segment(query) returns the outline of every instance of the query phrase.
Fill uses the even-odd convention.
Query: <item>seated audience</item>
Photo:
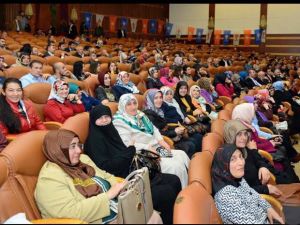
[[[24,88],[29,85],[35,83],[46,83],[53,84],[53,83],[55,80],[55,78],[49,74],[43,74],[42,71],[43,65],[40,61],[34,60],[29,64],[29,65],[31,69],[29,74],[25,75],[20,78],[21,84],[22,82],[22,87]]]
[[[53,69],[54,73],[53,77],[57,80],[65,80],[67,78],[77,80],[77,78],[71,71],[67,70],[66,65],[64,63],[60,62],[57,62],[53,64]]]
[[[0,128],[1,132],[5,135],[12,134],[18,134],[35,130],[45,130],[46,128],[36,112],[31,102],[27,100],[23,100],[23,90],[21,82],[15,78],[7,78],[4,83],[2,92],[0,96]]]
[[[93,161],[98,167],[116,176],[125,178],[129,173],[130,166],[136,151],[133,140],[130,142],[128,147],[126,147],[112,122],[112,114],[108,106],[99,105],[92,109],[90,113],[89,135],[85,145],[85,152]],[[177,195],[181,188],[180,179],[174,175],[160,173],[150,180],[151,184],[151,191],[154,209],[159,211],[164,223],[172,223],[173,217],[173,207]]]
[[[146,115],[142,112],[138,110],[138,103],[136,99],[133,94],[125,94],[121,96],[119,103],[118,112],[114,116],[113,123],[125,145],[129,147],[130,140],[135,140],[134,146],[135,146],[137,151],[142,149],[149,150],[154,152],[158,152],[161,156],[160,165],[161,165],[162,173],[168,173],[173,174],[178,176],[181,182],[182,188],[186,187],[188,179],[187,169],[189,166],[189,159],[185,152],[178,150],[172,150],[170,146],[165,142],[158,129],[154,126]]]
[[[155,67],[151,67],[148,71],[148,75],[149,74],[147,79],[146,82],[147,89],[151,89],[154,88],[159,89],[163,86],[164,86],[160,80],[159,77],[159,72]]]
[[[54,56],[54,55],[56,48],[55,43],[51,41],[50,44],[49,42],[46,48],[46,54],[45,52],[44,57],[53,56]]]
[[[170,69],[172,68],[166,67],[161,69],[160,70],[160,80],[161,82],[164,86],[173,87],[179,82],[179,79],[178,78],[173,76],[174,70]]]
[[[85,111],[84,105],[82,103],[78,96],[73,94],[69,95],[69,84],[64,82],[65,81],[58,80],[53,83],[50,95],[48,99],[47,103],[44,107],[44,112],[45,120],[48,121],[54,121],[62,123],[64,123],[66,119],[73,116],[77,113],[80,113]]]
[[[130,77],[128,73],[125,71],[121,71],[123,72],[119,72],[116,84],[112,87],[113,91],[115,94],[116,100],[118,101],[123,94],[131,93],[134,94],[138,94],[139,92],[138,88],[135,85],[135,84],[130,81]]]
[[[236,95],[234,92],[234,87],[229,77],[224,73],[220,74],[218,74],[215,76],[216,92],[217,92],[219,96],[225,96],[231,98],[229,99],[233,99]]]
[[[97,99],[100,100],[103,105],[105,105],[109,102],[115,102],[116,100],[115,94],[113,89],[111,85],[111,77],[109,73],[104,73],[100,72],[98,76],[98,80],[100,85],[96,88],[95,93]]]
[[[31,60],[30,53],[22,52],[21,51],[18,55],[17,60],[16,58],[16,63],[11,65],[11,67],[19,67],[17,66],[29,67]]]
[[[248,71],[249,75],[245,80],[245,83],[248,89],[253,89],[254,87],[258,87],[262,86],[262,84],[258,82],[257,77],[257,75],[254,69],[251,69]]]
[[[266,200],[261,197],[254,189],[250,187],[244,177],[245,175],[245,159],[247,156],[245,149],[242,150],[231,144],[225,144],[223,147],[217,150],[214,156],[212,164],[212,184],[215,203],[224,224],[232,223],[239,224],[247,223],[252,224],[264,224],[271,223],[275,219],[283,225],[284,221]]]

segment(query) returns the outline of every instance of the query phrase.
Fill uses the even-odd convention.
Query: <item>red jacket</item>
[[[217,92],[219,96],[226,96],[230,98],[232,98],[232,96],[234,93],[234,88],[232,84],[230,87],[225,86],[227,87],[225,87],[223,84],[219,83],[216,86],[216,92]]]
[[[30,125],[27,120],[24,116],[23,117],[19,111],[18,104],[16,103],[10,102],[8,99],[7,101],[13,111],[17,116],[19,119],[21,123],[21,129],[20,133],[28,132],[34,130],[46,130],[46,128],[45,126],[36,112],[35,109],[32,104],[29,100],[24,100],[25,107],[30,121]],[[8,135],[9,133],[8,129],[4,123],[2,122],[0,122],[0,128],[1,132],[5,135]]]
[[[57,122],[64,123],[66,119],[73,116],[77,113],[85,112],[85,109],[83,104],[73,104],[68,100],[66,100],[63,104],[53,99],[49,99],[47,103],[44,108],[44,112],[45,120],[48,121],[53,121]]]

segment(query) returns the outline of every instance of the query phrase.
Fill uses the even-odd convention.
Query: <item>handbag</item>
[[[160,159],[160,155],[151,151],[142,149],[143,150],[138,151],[133,158],[132,162],[129,169],[129,172],[132,172],[136,170],[140,169],[147,166],[150,179],[151,180],[159,173],[161,173],[161,169],[159,159]]]
[[[153,205],[151,191],[150,187],[149,172],[147,167],[142,167],[144,168],[131,172],[126,178],[127,183],[121,191],[118,197],[118,224],[147,224],[153,213]]]

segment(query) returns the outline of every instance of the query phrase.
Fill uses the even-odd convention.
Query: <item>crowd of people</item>
[[[45,121],[55,121],[63,124],[67,119],[79,113],[89,112],[90,118],[88,138],[85,143],[79,143],[78,135],[70,131],[64,130],[49,131],[45,138],[43,150],[47,160],[40,173],[35,194],[35,199],[43,217],[68,217],[79,218],[87,222],[99,222],[108,223],[114,221],[116,214],[113,209],[113,203],[125,184],[116,182],[115,176],[124,178],[129,174],[132,161],[136,153],[145,150],[158,154],[161,171],[151,178],[151,190],[154,209],[160,213],[163,223],[173,223],[173,207],[178,193],[188,185],[188,170],[190,161],[195,153],[202,151],[202,140],[204,135],[210,132],[212,123],[224,107],[219,100],[219,96],[225,96],[232,101],[237,98],[241,98],[245,101],[233,109],[231,120],[226,122],[224,128],[224,146],[215,153],[211,169],[213,193],[218,211],[224,223],[266,223],[275,220],[281,223],[285,222],[266,200],[262,199],[259,194],[268,194],[278,197],[282,194],[279,188],[269,182],[271,175],[275,175],[277,184],[290,184],[299,183],[299,179],[294,170],[294,164],[300,162],[300,154],[294,147],[295,141],[294,136],[300,132],[300,58],[291,56],[281,58],[253,52],[248,54],[236,51],[222,55],[217,55],[218,50],[207,46],[186,45],[179,48],[173,41],[139,41],[132,49],[117,42],[112,45],[111,51],[107,51],[108,39],[95,38],[86,46],[81,45],[82,39],[77,36],[68,42],[65,36],[57,43],[57,37],[49,35],[48,44],[44,52],[40,52],[29,44],[25,44],[19,51],[14,53],[17,57],[16,63],[12,65],[7,64],[4,57],[0,57],[0,70],[4,72],[13,67],[26,67],[31,71],[19,79],[13,78],[3,78],[0,99],[0,151],[9,143],[6,139],[7,134],[18,134],[35,130],[47,130],[30,100],[24,99],[24,88],[36,83],[48,83],[52,88],[47,102],[43,109]],[[37,60],[31,60],[32,55],[46,58],[57,54],[57,50],[61,51],[60,59],[72,54],[78,58],[71,73],[63,62],[53,63],[53,74],[42,73],[43,63]],[[143,65],[151,61],[145,85],[147,90],[144,94],[131,79],[130,73],[140,77]],[[93,98],[86,90],[82,90],[75,81],[84,81],[90,77],[98,79],[99,84],[95,89]],[[99,57],[111,58],[118,55],[119,60],[108,63],[106,71],[102,69]],[[274,166],[258,153],[258,150],[268,151],[273,157]],[[0,49],[8,50],[5,41],[8,33],[0,32]],[[108,104],[112,102],[118,103],[118,111],[113,115]],[[80,59],[89,56],[89,71],[84,70],[84,64]],[[119,70],[119,63],[130,65],[130,71]],[[136,95],[145,95],[144,105],[140,106]],[[243,62],[241,70],[235,69],[234,62]],[[259,128],[266,127],[272,130],[273,134],[266,133]],[[170,146],[164,137],[172,139],[174,145]],[[196,51],[200,51],[208,57],[199,57]],[[289,102],[290,109],[282,102]],[[253,90],[257,90],[255,95],[249,93]],[[278,117],[278,121],[273,120],[274,115]]]

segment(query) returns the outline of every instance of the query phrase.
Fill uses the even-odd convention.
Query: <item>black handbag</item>
[[[140,169],[144,167],[147,167],[149,171],[149,177],[151,181],[156,175],[161,173],[161,168],[159,160],[160,160],[160,155],[151,151],[142,149],[143,150],[138,151],[133,158],[132,162],[130,166],[129,171],[130,173],[136,170]]]

